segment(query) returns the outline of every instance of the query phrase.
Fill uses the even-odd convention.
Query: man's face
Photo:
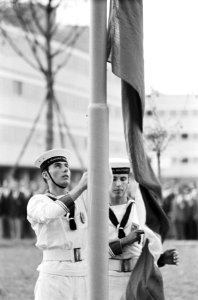
[[[59,162],[55,162],[48,167],[48,170],[51,176],[56,183],[62,186],[63,186],[67,187],[70,183],[70,177],[71,173],[67,163],[65,162],[61,162],[61,161]]]
[[[115,199],[119,199],[118,200],[124,197],[124,196],[127,191],[129,180],[129,175],[127,174],[113,174],[113,180],[110,186],[110,194],[111,198]]]

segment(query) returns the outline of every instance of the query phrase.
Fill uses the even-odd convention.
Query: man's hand
[[[170,250],[166,250],[163,254],[162,253],[159,259],[158,260],[158,266],[161,267],[162,267],[167,264],[170,265],[178,265],[179,261],[179,255],[176,249],[168,249]]]
[[[165,264],[174,265],[178,265],[179,261],[179,255],[176,249],[168,249],[170,250],[166,250],[163,254],[164,258],[164,262]]]
[[[128,245],[130,245],[134,243],[135,242],[136,242],[140,243],[141,239],[141,235],[145,233],[144,232],[143,230],[136,229],[138,230],[135,230],[131,231],[128,235],[121,239],[120,240],[121,246],[124,247]]]
[[[87,188],[88,173],[86,172],[84,172],[78,184],[71,190],[69,192],[70,197],[75,201]]]
[[[82,188],[82,192],[83,191],[87,189],[88,176],[88,172],[86,172],[88,171],[84,172],[78,184],[78,186],[81,190]]]

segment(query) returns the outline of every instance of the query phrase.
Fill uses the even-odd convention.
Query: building
[[[160,123],[163,128],[167,129],[169,135],[173,134],[173,138],[168,142],[166,147],[162,154],[161,161],[162,173],[162,177],[169,178],[175,178],[198,179],[198,123],[197,119],[198,115],[198,95],[164,95],[157,92],[154,92],[146,97],[146,107],[144,123],[145,127],[153,123],[153,117],[151,108],[154,102]],[[154,154],[150,152],[154,168],[156,169],[156,158]]]
[[[13,167],[17,165],[17,176],[21,177],[26,175],[32,178],[38,174],[33,166],[33,162],[36,156],[46,149],[46,105],[44,102],[46,95],[45,82],[41,73],[30,67],[21,57],[17,55],[5,40],[1,36],[0,45],[0,138],[1,143],[0,152],[0,181],[9,174]],[[72,170],[76,171],[87,168],[87,138],[88,116],[89,94],[90,83],[89,72],[89,55],[88,51],[89,47],[89,33],[86,27],[74,47],[66,50],[70,53],[70,57],[66,66],[61,70],[56,78],[55,90],[62,114],[64,118],[61,125],[56,112],[54,112],[54,147],[61,147],[61,132],[65,142],[65,147],[71,149],[72,153]],[[122,123],[120,104],[120,96],[119,81],[116,77],[112,75],[110,69],[108,69],[108,102],[110,113],[110,156],[125,156],[126,154]],[[21,32],[16,28],[11,26],[7,28],[14,41],[18,43],[24,43],[23,47],[24,53],[28,53],[29,49],[25,45]]]

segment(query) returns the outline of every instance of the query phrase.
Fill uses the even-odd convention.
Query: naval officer
[[[87,217],[83,192],[87,189],[87,172],[83,174],[80,181],[73,189],[69,191],[70,177],[70,169],[69,152],[65,149],[53,149],[43,153],[36,159],[35,165],[41,169],[42,176],[48,187],[48,192],[44,194],[36,194],[29,200],[27,208],[27,217],[36,235],[37,240],[36,245],[43,253],[43,259],[37,270],[39,271],[39,276],[35,288],[35,300],[87,300],[87,294],[86,278],[87,274],[86,263]]]

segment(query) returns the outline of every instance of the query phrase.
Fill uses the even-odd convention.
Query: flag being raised
[[[144,149],[143,138],[143,120],[145,103],[144,80],[143,29],[143,7],[142,0],[111,0],[110,7],[108,33],[108,56],[107,60],[111,63],[113,73],[121,79],[122,95],[122,108],[126,145],[130,161],[132,166],[135,179],[138,182],[145,208],[145,222],[143,225],[145,233],[145,241],[142,253],[131,275],[126,291],[126,300],[133,300],[151,299],[164,300],[163,282],[161,274],[157,265],[157,262],[162,252],[162,244],[169,227],[168,220],[160,205],[161,197],[161,187],[150,165],[148,158]]]

